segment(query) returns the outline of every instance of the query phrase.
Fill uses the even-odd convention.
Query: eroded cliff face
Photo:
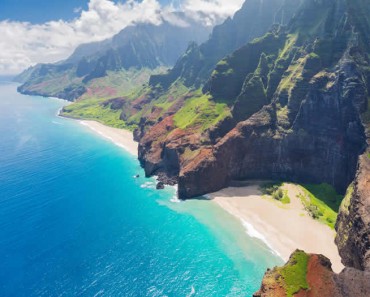
[[[186,199],[196,197],[226,187],[230,181],[248,179],[281,179],[299,182],[320,183],[325,182],[331,184],[340,192],[344,192],[355,176],[358,158],[366,149],[365,129],[359,115],[367,110],[370,72],[366,29],[369,24],[361,21],[361,13],[368,5],[356,0],[356,7],[352,7],[353,2],[328,0],[324,1],[306,0],[287,28],[275,26],[264,36],[253,41],[219,62],[203,89],[204,96],[208,96],[213,105],[225,104],[229,110],[229,114],[210,127],[203,129],[201,124],[181,128],[174,122],[164,130],[161,121],[168,122],[172,114],[166,114],[156,122],[145,121],[141,128],[141,134],[156,135],[155,139],[144,135],[140,142],[140,158],[148,176],[167,169],[175,168],[170,175],[178,179],[180,199]],[[183,102],[174,113],[182,110],[188,99],[183,97]],[[206,112],[202,110],[198,113],[194,112],[194,117]],[[157,113],[155,108],[151,114]]]
[[[324,182],[331,184],[343,193],[352,180],[356,171],[358,156],[366,149],[366,141],[365,132],[359,116],[367,102],[366,85],[362,78],[362,74],[357,68],[356,64],[345,54],[337,68],[334,72],[318,72],[306,83],[290,90],[291,94],[300,93],[285,98],[284,94],[279,93],[273,102],[245,121],[241,122],[205,154],[201,154],[181,170],[179,181],[179,194],[181,198],[189,198],[218,190],[226,186],[231,180],[253,179],[281,179],[299,182],[317,183]]]
[[[222,24],[214,28],[208,40],[200,45],[192,43],[185,54],[179,59],[174,67],[165,75],[151,76],[150,85],[155,86],[159,83],[166,88],[178,79],[182,79],[185,85],[189,87],[198,87],[203,85],[210,75],[215,66],[219,60],[236,50],[255,38],[261,36],[267,32],[273,24],[287,25],[304,0],[271,0],[267,1],[259,0],[246,0],[241,8],[233,17],[228,19]]]
[[[362,270],[370,270],[370,157],[369,153],[366,153],[360,157],[358,169],[354,183],[350,188],[346,198],[343,202],[338,217],[336,227],[337,233],[336,242],[344,265],[350,267]]]
[[[268,270],[264,276],[260,290],[253,295],[255,297],[287,297],[285,296],[306,297],[365,297],[370,295],[370,272],[365,272],[350,268],[345,268],[341,273],[336,274],[332,271],[330,260],[321,255],[311,254],[306,254],[302,251],[297,250],[291,256],[287,264],[282,267],[276,267],[272,270]]]

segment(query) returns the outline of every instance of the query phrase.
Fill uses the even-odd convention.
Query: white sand
[[[83,120],[85,121],[80,121],[80,123],[88,127],[95,132],[99,134],[105,138],[108,139],[117,145],[123,148],[128,152],[137,157],[138,151],[138,143],[133,140],[133,133],[127,130],[106,126],[98,122],[94,121],[87,121]]]
[[[285,184],[291,203],[286,206],[272,199],[264,198],[257,185],[240,188],[228,188],[209,195],[218,205],[241,221],[249,234],[262,240],[284,260],[287,261],[291,253],[296,249],[301,249],[309,253],[314,253],[323,254],[331,260],[334,272],[340,272],[343,268],[336,246],[334,242],[335,232],[325,225],[314,220],[306,213],[300,200],[296,197],[300,190],[295,185]],[[80,123],[88,127],[95,132],[108,139],[133,155],[137,156],[138,150],[138,145],[133,139],[132,132],[121,129],[109,127],[95,121],[80,121]]]
[[[291,200],[290,204],[285,205],[270,198],[263,197],[257,185],[240,188],[228,188],[209,195],[218,205],[241,221],[249,234],[262,240],[286,262],[291,254],[297,248],[305,251],[311,253],[323,254],[331,260],[334,272],[340,272],[344,267],[342,264],[337,248],[334,242],[335,232],[327,226],[315,220],[308,215],[297,195],[300,191],[299,187],[289,184],[285,185]]]

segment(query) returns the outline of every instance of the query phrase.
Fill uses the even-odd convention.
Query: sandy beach
[[[310,253],[318,253],[327,256],[332,262],[334,271],[339,272],[344,269],[334,241],[335,232],[327,226],[314,220],[306,213],[300,200],[296,197],[299,192],[299,188],[295,185],[287,184],[285,186],[291,201],[290,203],[285,205],[270,198],[264,197],[260,191],[258,185],[236,188],[228,188],[212,194],[208,195],[211,199],[226,211],[240,220],[249,235],[260,239],[285,261],[286,261],[294,250],[298,248]],[[133,139],[132,132],[121,129],[109,127],[95,121],[86,121],[84,120],[79,122],[86,126],[103,137],[111,141],[124,149],[133,155],[137,156],[137,151],[138,145]]]
[[[296,185],[285,184],[291,203],[285,205],[270,198],[263,197],[258,185],[239,188],[228,188],[209,195],[211,199],[229,213],[239,219],[246,229],[249,235],[260,239],[286,261],[294,250],[298,248],[310,253],[314,253],[323,254],[331,260],[334,272],[340,272],[344,267],[342,264],[337,248],[334,242],[335,232],[327,226],[311,218],[305,211],[301,202],[296,196],[298,193],[299,189]]]
[[[116,128],[106,126],[98,122],[94,121],[88,121],[84,120],[79,123],[86,126],[103,137],[110,140],[117,145],[123,148],[130,153],[136,157],[138,153],[138,143],[133,140],[133,133],[127,130]]]

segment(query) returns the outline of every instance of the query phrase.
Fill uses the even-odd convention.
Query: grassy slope
[[[132,123],[139,123],[140,119],[144,117],[149,118],[153,121],[158,121],[159,119],[164,117],[165,113],[171,109],[183,98],[189,94],[190,90],[182,84],[182,82],[177,81],[166,91],[164,92],[160,89],[158,90],[154,88],[150,89],[150,88],[139,89],[139,93],[134,93],[130,95],[133,100],[140,97],[148,95],[152,97],[152,99],[144,105],[141,105],[141,109],[134,113],[128,114],[128,118],[127,122]],[[154,115],[153,111],[157,111]]]
[[[190,99],[186,101],[184,106],[177,112],[174,118],[175,123],[178,128],[185,129],[191,127],[195,127],[202,131],[216,124],[221,120],[227,117],[230,113],[228,108],[226,104],[218,103],[213,102],[210,95],[204,95],[198,90],[198,94],[194,96]]]
[[[64,108],[63,115],[75,118],[94,120],[99,121],[107,125],[120,128],[134,129],[142,117],[151,117],[151,120],[155,120],[161,117],[178,102],[179,99],[189,96],[184,102],[184,104],[176,114],[174,119],[176,126],[182,129],[187,129],[191,128],[201,132],[216,124],[221,120],[230,115],[230,111],[226,104],[216,103],[211,100],[211,96],[202,94],[201,90],[192,91],[183,85],[181,81],[176,81],[169,89],[145,104],[140,110],[129,114],[126,123],[120,119],[122,110],[112,110],[109,106],[102,106],[109,98],[123,97],[127,100],[128,104],[138,98],[144,95],[149,91],[153,91],[142,86],[148,78],[150,73],[147,73],[133,73],[137,76],[132,75],[130,80],[127,73],[111,73],[106,77],[94,80],[89,86],[89,91],[85,94],[76,102]],[[153,110],[159,111],[154,115]],[[135,89],[133,85],[137,86]]]
[[[80,119],[91,120],[95,120],[109,126],[117,128],[123,128],[128,129],[124,121],[120,120],[121,111],[117,110],[112,110],[108,107],[104,107],[101,103],[105,100],[98,99],[92,98],[94,99],[82,100],[77,102],[73,104],[67,106],[63,108],[62,116],[65,116]]]
[[[279,201],[284,204],[289,204],[291,200],[290,199],[288,195],[287,190],[282,189],[283,183],[279,182],[268,182],[270,183],[265,183],[261,185],[260,189],[263,194],[271,196],[274,199]]]
[[[334,189],[330,185],[326,184],[322,184],[318,185],[305,185],[301,186],[303,194],[299,196],[306,209],[311,215],[315,219],[322,223],[327,225],[334,230],[335,222],[336,222],[339,209],[339,207],[343,199],[343,196],[337,194]]]
[[[290,297],[301,290],[301,289],[305,290],[310,289],[306,278],[307,272],[307,268],[309,257],[307,254],[302,251],[296,251],[291,257],[287,264],[282,267],[276,267],[273,272],[276,277],[275,281],[277,281],[284,289],[286,293],[286,296]]]
[[[334,228],[340,206],[343,200],[343,196],[336,193],[335,189],[331,186],[327,184],[307,184],[305,185],[300,185],[303,194],[299,196],[307,212],[315,219],[333,229]],[[270,182],[263,184],[260,188],[263,194],[268,195],[284,204],[290,204],[290,199],[286,190],[282,189],[284,183],[280,182]]]
[[[141,95],[141,93],[147,91],[143,85],[146,84],[153,71],[145,69],[139,71],[134,69],[129,71],[109,72],[105,77],[92,80],[87,86],[88,92],[83,95],[74,103],[65,107],[61,115],[81,119],[95,120],[112,127],[129,129],[131,130],[136,127],[133,125],[127,125],[120,117],[122,111],[111,109],[109,105],[105,106],[102,104],[109,99],[120,97],[124,97],[129,101],[134,99]],[[155,73],[164,71],[163,67],[155,70]]]
[[[157,68],[156,70],[144,69],[139,70],[135,69],[114,72],[112,71],[108,71],[107,76],[101,78],[95,79],[88,83],[87,87],[89,91],[81,97],[80,100],[95,98],[105,99],[109,99],[114,97],[127,96],[133,92],[147,83],[151,75],[156,73],[160,73],[166,70],[165,68]]]
[[[41,79],[38,78],[31,80],[31,84],[28,88],[29,92],[30,91],[40,92],[45,94],[49,94],[52,96],[56,96],[58,92],[62,92],[65,88],[74,86],[81,85],[82,81],[82,78],[79,78],[74,75],[72,70],[71,70],[60,73],[51,73]]]

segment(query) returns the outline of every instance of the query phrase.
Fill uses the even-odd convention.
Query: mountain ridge
[[[111,38],[103,41],[80,45],[70,57],[63,61],[53,64],[39,64],[26,70],[15,78],[16,81],[23,83],[19,88],[19,92],[26,94],[39,94],[45,96],[53,96],[72,101],[76,100],[87,91],[88,84],[93,80],[105,77],[109,71],[128,71],[132,69],[150,69],[155,71],[159,68],[172,66],[184,51],[190,42],[200,42],[207,38],[211,29],[189,19],[185,19],[187,26],[178,26],[164,20],[158,25],[143,23],[134,24],[127,27]],[[64,82],[59,85],[54,82],[55,80]],[[45,85],[53,90],[45,91]]]
[[[166,74],[151,77],[150,85],[162,84],[166,88],[175,81],[180,78],[185,80],[185,85],[199,87],[208,77],[218,61],[253,39],[262,35],[273,25],[277,23],[283,25],[290,21],[296,10],[304,2],[300,0],[275,0],[267,2],[256,0],[249,0],[244,3],[240,10],[236,12],[233,18],[229,18],[222,24],[215,27],[209,39],[201,45],[192,44],[188,49],[184,56],[179,59],[174,67]]]
[[[277,0],[270,6],[261,0],[247,0],[236,17],[215,28],[209,40],[201,46],[192,43],[173,68],[164,74],[152,75],[146,84],[128,94],[113,96],[105,93],[98,98],[79,97],[77,102],[63,109],[62,115],[83,117],[104,113],[115,115],[115,121],[134,131],[134,137],[139,143],[138,157],[147,177],[157,175],[160,181],[169,184],[178,184],[179,199],[192,199],[242,181],[253,179],[285,180],[301,183],[327,183],[343,194],[353,186],[353,192],[343,200],[336,227],[338,234],[336,241],[344,264],[351,267],[338,276],[331,273],[326,259],[312,255],[302,257],[314,259],[315,267],[334,280],[330,286],[340,286],[336,278],[353,285],[353,275],[366,276],[369,264],[370,237],[369,222],[370,214],[368,205],[369,195],[370,78],[370,6],[367,0],[301,0],[277,25],[275,17],[283,6],[294,2]],[[258,16],[257,12],[268,15],[265,19],[255,19],[262,32],[259,36],[246,35],[242,45],[229,39],[231,24],[249,13]],[[293,292],[291,296],[322,296],[320,291],[310,291],[305,285],[302,292]],[[264,296],[272,296],[282,288],[278,286]],[[243,32],[246,28],[240,23],[235,25]],[[267,282],[273,285],[276,278],[267,278]],[[202,46],[212,53],[205,56]]]

